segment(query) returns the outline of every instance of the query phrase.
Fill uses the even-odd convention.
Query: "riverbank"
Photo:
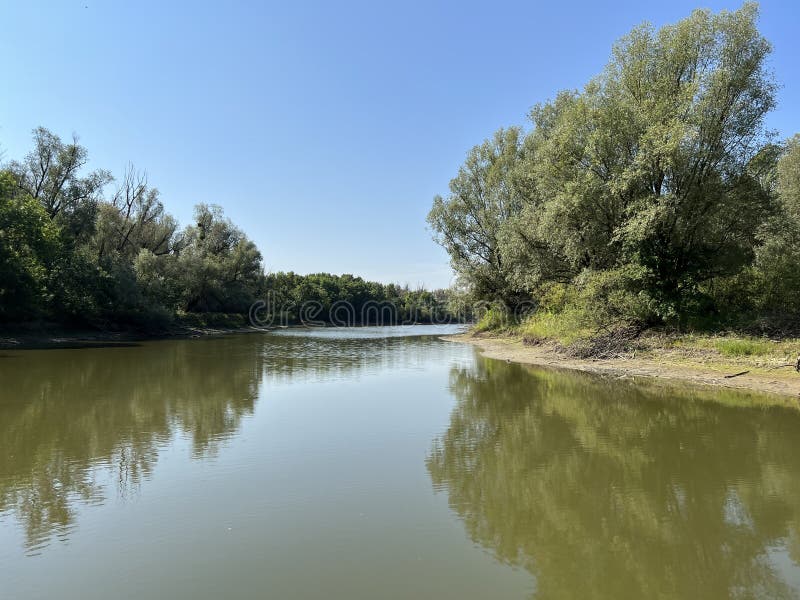
[[[74,330],[70,329],[49,328],[0,331],[0,349],[25,349],[70,348],[131,345],[139,342],[156,340],[198,338],[234,334],[267,332],[275,328],[260,328],[252,326],[218,327],[206,326],[175,325],[167,329],[155,332],[127,331],[109,331],[89,329]]]
[[[787,397],[800,398],[800,373],[796,372],[793,365],[797,358],[796,352],[792,354],[794,342],[764,341],[767,345],[760,355],[726,356],[719,348],[725,348],[721,341],[730,339],[705,337],[690,339],[685,336],[662,336],[656,335],[644,337],[635,351],[612,358],[574,358],[563,352],[557,343],[545,341],[533,345],[524,343],[521,336],[468,333],[444,337],[448,341],[467,343],[478,347],[485,357],[551,368],[574,370],[621,378],[638,377],[731,389],[736,389],[775,394]]]

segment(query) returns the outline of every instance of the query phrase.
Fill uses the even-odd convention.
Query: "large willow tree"
[[[545,282],[585,281],[598,273],[615,274],[619,285],[644,298],[657,318],[679,314],[711,279],[734,274],[753,261],[760,228],[778,206],[771,189],[764,185],[764,170],[774,168],[775,157],[763,119],[775,104],[776,85],[766,63],[771,47],[757,29],[757,6],[749,2],[737,11],[714,14],[701,9],[678,23],[657,30],[645,23],[616,43],[608,66],[580,92],[565,92],[531,112],[533,127],[520,147],[513,167],[497,184],[470,171],[469,162],[451,185],[451,196],[436,200],[429,221],[453,258],[453,267],[470,281],[485,270],[502,271],[502,283],[532,293]],[[460,183],[469,174],[470,189],[499,191],[517,201],[505,212],[494,210],[490,225],[475,216],[487,214],[479,201],[477,211],[467,211]],[[487,257],[480,252],[482,245],[452,242],[477,239],[488,230],[499,241]]]

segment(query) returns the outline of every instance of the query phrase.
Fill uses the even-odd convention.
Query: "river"
[[[481,358],[473,347],[439,340],[447,326],[282,331],[190,340],[155,341],[118,347],[8,351],[0,354],[0,597],[12,599],[173,598],[459,598],[800,598],[800,411],[739,393],[706,391],[538,369]]]

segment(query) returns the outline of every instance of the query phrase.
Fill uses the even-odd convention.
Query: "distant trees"
[[[471,313],[463,304],[456,310],[449,292],[419,290],[367,281],[353,275],[264,273],[261,252],[245,233],[225,216],[220,206],[197,204],[192,224],[182,229],[164,207],[158,189],[150,185],[145,174],[130,166],[112,189],[114,180],[108,171],[82,172],[88,161],[88,151],[75,140],[68,144],[44,127],[33,131],[34,150],[22,160],[0,167],[0,325],[35,320],[104,327],[163,328],[176,318],[192,322],[226,321],[226,315],[238,315],[241,323],[257,300],[270,299],[275,324],[309,322],[343,325],[439,322],[468,318]],[[213,313],[223,313],[219,320]]]
[[[769,300],[762,294],[751,295],[746,306],[739,300],[735,310],[753,314],[785,302],[797,287],[785,276],[765,276],[764,269],[795,246],[799,213],[797,137],[782,147],[773,143],[764,125],[765,115],[774,107],[776,84],[765,62],[771,46],[757,30],[757,6],[749,2],[736,11],[715,14],[698,10],[686,19],[657,31],[648,25],[639,26],[615,45],[607,68],[581,91],[565,92],[531,111],[532,128],[523,136],[517,129],[503,130],[470,152],[446,199],[436,197],[429,217],[436,239],[449,251],[454,269],[468,282],[477,298],[508,301],[508,297],[553,298],[555,288],[562,304],[579,295],[586,306],[611,308],[615,316],[647,322],[680,321],[693,315],[726,312],[737,290],[758,288],[754,281],[774,287]]]
[[[472,315],[468,307],[459,305],[457,295],[451,290],[441,290],[431,291],[369,281],[349,274],[335,275],[324,273],[301,275],[291,272],[268,273],[265,282],[266,298],[270,301],[260,316],[274,324],[311,323],[316,322],[341,326],[354,325],[396,325],[418,323],[434,323],[457,322],[470,319]]]

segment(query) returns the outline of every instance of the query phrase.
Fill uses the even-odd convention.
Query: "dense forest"
[[[533,335],[645,327],[797,329],[800,301],[800,137],[782,141],[766,128],[765,118],[776,105],[777,84],[767,62],[772,46],[757,30],[758,6],[749,2],[736,11],[715,13],[700,9],[678,23],[657,30],[645,23],[614,44],[608,66],[580,91],[565,91],[531,109],[529,126],[504,128],[470,151],[445,197],[435,197],[428,219],[435,237],[449,253],[454,268],[475,298],[493,303],[482,324],[489,329],[520,321],[518,306],[533,304],[538,308],[521,322]]]
[[[253,304],[264,299],[273,315],[258,314],[265,323],[290,324],[305,321],[328,324],[335,320],[356,324],[367,322],[407,323],[449,319],[448,294],[365,281],[351,275],[264,273],[260,249],[215,206],[197,204],[192,224],[182,229],[162,204],[158,190],[150,185],[145,175],[130,167],[118,181],[106,170],[85,171],[89,153],[74,139],[68,143],[42,127],[33,132],[33,148],[21,161],[8,161],[0,170],[0,324],[6,328],[29,323],[54,323],[66,326],[160,330],[179,324],[245,324]],[[391,303],[394,312],[363,310],[369,303]],[[337,302],[350,302],[352,310],[331,315],[331,307]]]
[[[284,325],[296,323],[316,324],[331,324],[339,326],[366,325],[396,325],[420,323],[445,323],[466,321],[472,317],[471,308],[455,290],[439,290],[411,289],[407,286],[366,281],[361,278],[350,275],[337,276],[325,273],[305,275],[280,272],[266,275],[264,286],[266,292],[261,304],[257,304],[252,315],[253,321],[271,325]]]

